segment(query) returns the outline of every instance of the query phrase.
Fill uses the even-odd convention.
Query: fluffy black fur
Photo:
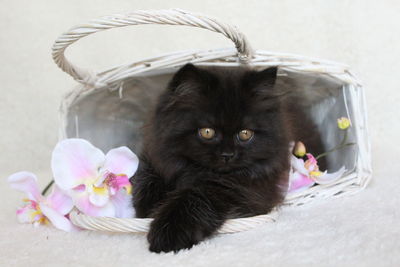
[[[289,161],[289,140],[302,140],[308,147],[313,145],[309,135],[301,137],[292,134],[299,131],[310,133],[313,126],[294,105],[293,100],[283,96],[282,92],[275,89],[277,68],[269,68],[263,71],[256,71],[243,68],[202,68],[187,64],[176,73],[165,92],[160,96],[155,112],[145,134],[145,142],[138,171],[132,179],[133,189],[133,202],[138,217],[154,217],[148,236],[151,252],[166,252],[189,248],[215,233],[225,220],[232,218],[251,216],[268,213],[283,200],[288,179]],[[214,128],[217,136],[211,140],[204,140],[199,135],[199,128]],[[243,129],[249,129],[255,132],[253,138],[247,142],[240,141],[236,135]],[[221,154],[233,153],[233,158],[227,162]],[[304,117],[297,120],[299,114]]]

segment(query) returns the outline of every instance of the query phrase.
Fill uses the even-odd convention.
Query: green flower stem
[[[342,141],[339,146],[340,146],[344,145],[347,140],[348,136],[347,128],[344,132],[344,135]]]
[[[345,130],[343,138],[340,144],[337,146],[315,157],[316,161],[317,160],[335,151],[343,148],[349,146],[357,144],[355,143],[346,143],[348,137],[347,130]]]
[[[328,151],[321,154],[314,158],[317,160],[335,151],[343,148],[349,146],[357,144],[355,143],[345,143],[347,144],[340,145]]]
[[[43,196],[45,196],[45,195],[50,188],[54,183],[54,180],[51,180],[43,190],[42,193]]]

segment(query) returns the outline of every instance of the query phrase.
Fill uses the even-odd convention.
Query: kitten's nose
[[[221,155],[222,160],[226,163],[230,161],[234,156],[234,153],[232,152],[222,152]]]

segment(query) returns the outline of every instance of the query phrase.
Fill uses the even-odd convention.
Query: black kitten
[[[304,132],[312,132],[311,125],[303,116],[301,120],[295,119],[300,111],[274,87],[277,72],[277,68],[269,68],[260,72],[243,68],[202,68],[187,64],[176,73],[165,92],[160,97],[154,115],[145,135],[145,141],[138,172],[132,179],[134,192],[133,199],[137,217],[154,217],[148,236],[151,251],[158,252],[178,251],[185,248],[189,248],[215,233],[227,219],[265,214],[282,202],[287,187],[289,164],[289,141],[294,140],[301,140],[307,144],[309,140],[293,135],[301,125],[296,126],[299,122],[309,124]]]

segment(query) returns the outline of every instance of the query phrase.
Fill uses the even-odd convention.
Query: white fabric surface
[[[351,1],[343,0],[333,1],[311,0],[289,1],[216,1],[151,0],[147,1],[126,0],[116,1],[60,1],[2,0],[0,11],[0,123],[1,127],[0,186],[0,266],[9,266],[210,266],[400,266],[400,165],[396,163],[400,152],[399,144],[400,130],[398,104],[400,100],[399,76],[400,64],[400,16],[400,5],[398,1]],[[60,71],[51,60],[50,49],[53,40],[62,32],[74,25],[99,16],[137,9],[156,9],[176,7],[205,13],[237,25],[247,36],[254,48],[300,54],[348,63],[365,84],[372,141],[374,174],[373,181],[367,189],[354,196],[324,201],[301,207],[285,208],[277,222],[243,233],[218,236],[199,245],[188,251],[159,255],[148,252],[144,235],[125,235],[88,232],[66,233],[47,227],[36,228],[16,223],[15,212],[23,195],[9,189],[5,178],[13,172],[27,170],[37,173],[42,186],[50,179],[50,154],[57,141],[58,127],[57,109],[62,95],[77,83]],[[85,67],[96,66],[100,69],[165,52],[190,48],[212,48],[230,45],[229,41],[215,34],[193,29],[148,26],[101,33],[83,40],[67,53],[76,64]]]

